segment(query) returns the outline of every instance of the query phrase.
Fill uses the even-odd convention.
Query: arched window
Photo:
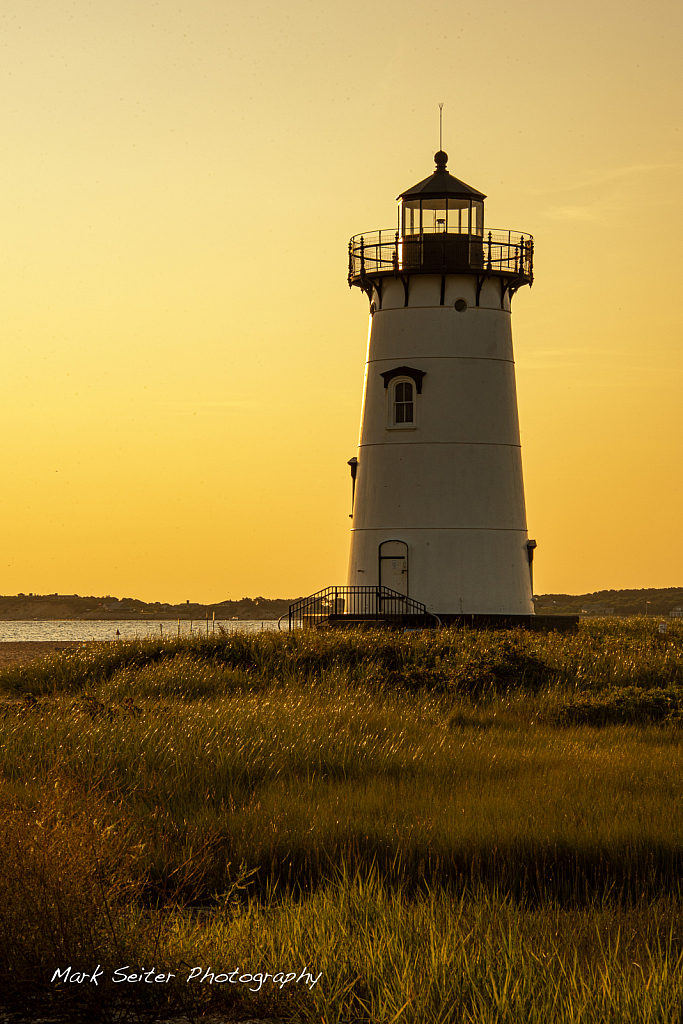
[[[402,380],[394,384],[393,422],[397,425],[402,424],[412,424],[414,421],[414,387],[411,381]]]
[[[387,391],[386,410],[386,418],[387,429],[394,429],[415,430],[419,411],[417,406],[422,390],[423,379],[426,375],[426,371],[408,366],[400,366],[384,371],[380,375],[384,382],[384,387]]]

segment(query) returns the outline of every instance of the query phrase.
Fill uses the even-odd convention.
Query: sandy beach
[[[16,665],[27,663],[76,646],[80,646],[80,641],[12,641],[8,642],[0,642],[0,670]]]

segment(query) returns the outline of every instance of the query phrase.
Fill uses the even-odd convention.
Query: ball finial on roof
[[[436,164],[436,171],[445,171],[448,158],[448,154],[441,150],[434,155],[434,159]]]

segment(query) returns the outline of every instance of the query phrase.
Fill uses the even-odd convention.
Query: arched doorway
[[[379,585],[389,588],[407,597],[408,593],[408,544],[398,540],[386,540],[379,545]]]

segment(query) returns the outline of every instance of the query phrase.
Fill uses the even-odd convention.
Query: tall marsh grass
[[[100,991],[60,993],[45,980],[51,963],[195,963],[271,965],[306,964],[324,973],[319,987],[258,991],[182,985],[137,998],[139,1012],[161,1012],[162,1001],[196,1007],[223,1004],[299,1020],[350,1021],[636,1021],[680,1020],[683,878],[683,629],[676,623],[662,636],[650,620],[582,622],[578,635],[493,632],[240,634],[91,645],[0,674],[6,701],[0,705],[0,858],[0,965],[5,1003],[20,1006],[32,962],[44,982],[31,988],[37,1003],[82,1009],[86,998],[112,1008]]]
[[[596,619],[583,621],[577,634],[443,630],[405,634],[380,631],[307,631],[221,634],[178,639],[89,644],[45,660],[0,672],[0,684],[5,690],[36,695],[57,692],[75,694],[92,685],[100,685],[126,668],[135,673],[143,667],[167,663],[182,655],[198,665],[222,666],[246,674],[252,686],[291,680],[314,682],[323,671],[340,670],[350,682],[394,683],[402,689],[455,690],[477,695],[510,686],[535,691],[555,683],[584,690],[629,686],[664,688],[683,685],[683,622],[670,621],[667,634],[661,635],[652,619],[634,618],[625,620]],[[220,681],[216,681],[211,694],[220,696]]]

